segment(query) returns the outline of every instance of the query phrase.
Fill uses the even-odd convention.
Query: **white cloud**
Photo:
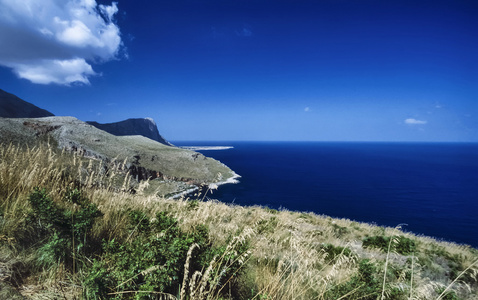
[[[305,112],[309,112],[311,110],[310,107],[305,107],[304,110]]]
[[[86,84],[90,84],[87,76],[96,75],[91,66],[82,59],[72,59],[70,60],[48,60],[38,61],[34,64],[15,64],[13,68],[15,73],[21,78],[27,79],[35,83],[42,84],[47,84],[54,83],[63,85],[67,85],[76,82]]]
[[[420,125],[427,124],[427,121],[414,119],[415,118],[409,118],[405,120],[404,121],[405,124],[414,125]]]
[[[11,68],[15,74],[34,83],[45,84],[53,83],[67,85],[77,82],[85,84],[89,83],[88,77],[97,75],[91,64],[109,61],[116,58],[122,46],[120,31],[114,20],[114,16],[118,11],[117,5],[114,1],[111,5],[98,5],[95,0],[0,0],[0,65]]]

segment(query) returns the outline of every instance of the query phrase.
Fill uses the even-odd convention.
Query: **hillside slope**
[[[7,118],[35,118],[42,117],[55,116],[50,112],[40,108],[34,105],[23,100],[16,96],[5,91],[0,88],[0,117]]]

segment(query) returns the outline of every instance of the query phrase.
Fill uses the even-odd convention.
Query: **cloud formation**
[[[427,124],[427,121],[414,119],[415,118],[409,118],[405,120],[404,121],[405,124],[414,125],[420,125]]]
[[[89,77],[97,75],[91,64],[105,62],[116,58],[122,45],[120,31],[113,18],[118,11],[117,5],[114,1],[111,5],[98,5],[95,0],[0,0],[0,65],[11,68],[16,75],[37,84],[54,84],[67,85],[77,83],[89,84]]]

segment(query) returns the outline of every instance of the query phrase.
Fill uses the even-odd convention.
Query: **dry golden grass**
[[[167,199],[145,192],[148,188],[148,182],[141,183],[134,195],[127,192],[131,184],[129,176],[123,173],[122,161],[106,167],[99,161],[85,159],[71,153],[58,152],[47,145],[32,148],[9,145],[0,147],[0,205],[1,209],[0,238],[2,242],[0,262],[5,263],[7,257],[15,256],[19,260],[28,260],[30,253],[14,249],[15,229],[23,225],[25,212],[29,210],[27,197],[35,187],[47,188],[52,199],[59,199],[66,188],[80,185],[85,194],[105,214],[93,229],[96,236],[109,240],[114,239],[127,240],[127,209],[141,210],[152,216],[158,211],[165,211],[179,220],[181,228],[187,232],[193,230],[198,224],[205,224],[209,229],[211,242],[215,245],[226,245],[231,252],[236,242],[248,240],[251,246],[250,251],[238,257],[245,272],[241,279],[243,285],[254,290],[240,290],[240,295],[246,299],[326,299],[331,291],[354,279],[361,260],[368,259],[379,267],[381,293],[364,299],[388,299],[392,288],[403,289],[408,297],[395,299],[444,299],[440,293],[452,290],[462,299],[478,299],[478,251],[470,247],[444,242],[403,232],[395,228],[386,228],[344,219],[336,219],[311,213],[292,212],[285,210],[277,211],[257,206],[245,207],[227,204],[212,200],[202,201],[204,195],[193,200],[185,198],[175,200]],[[81,284],[77,277],[82,274],[69,274],[64,268],[60,267],[27,276],[19,287],[22,293],[32,299],[72,299],[81,295]],[[219,299],[219,292],[228,290],[227,284],[220,286],[208,285],[207,282],[219,282],[221,266],[227,262],[221,257],[215,257],[206,270],[192,274],[188,272],[189,254],[185,267],[186,273],[180,295],[180,299]],[[393,251],[395,240],[391,240],[388,251],[363,247],[362,239],[368,236],[402,236],[417,242],[416,254],[406,256]],[[351,288],[337,299],[354,299],[359,288]],[[449,260],[455,261],[457,274],[451,276]],[[332,254],[325,245],[344,250],[340,253]],[[396,276],[387,275],[386,269],[395,270]],[[462,282],[465,275],[469,280]],[[176,296],[162,295],[172,298]]]

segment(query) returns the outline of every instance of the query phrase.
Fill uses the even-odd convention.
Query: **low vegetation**
[[[175,200],[162,198],[155,191],[155,182],[136,182],[118,168],[106,167],[99,161],[85,158],[73,153],[60,152],[45,144],[29,148],[12,145],[0,145],[0,299],[164,299],[449,299],[478,299],[478,249],[417,236],[397,228],[387,228],[314,214],[269,209],[257,206],[245,207],[230,205],[211,200],[211,188],[205,194]]]

